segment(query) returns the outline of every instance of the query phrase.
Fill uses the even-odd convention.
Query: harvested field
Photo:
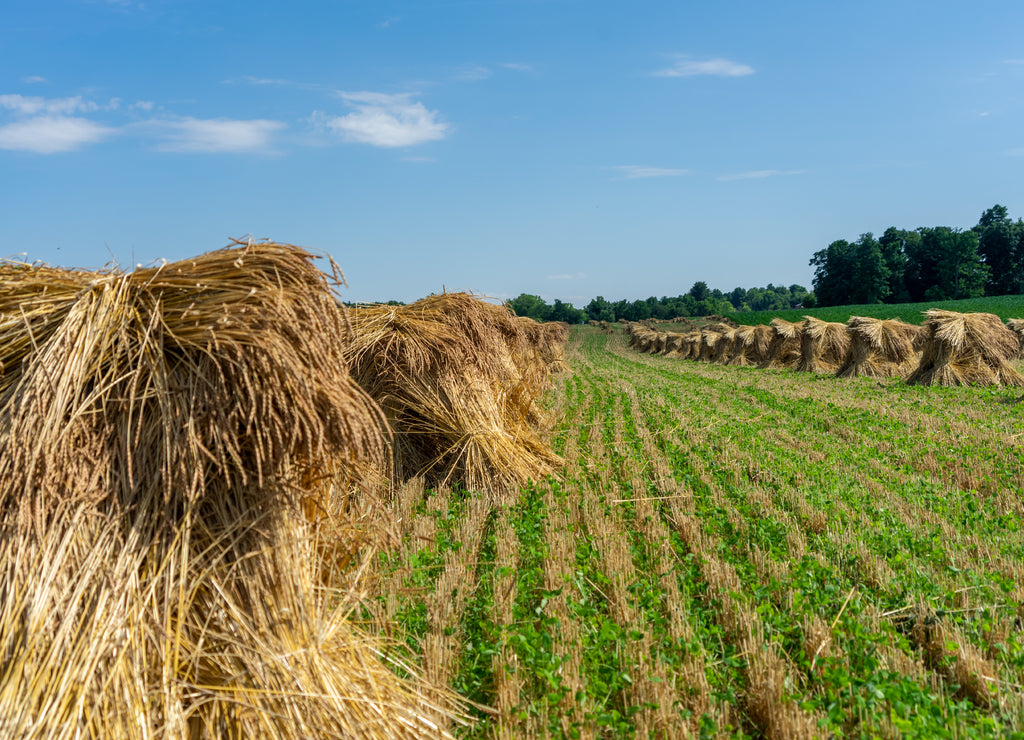
[[[540,329],[470,295],[442,295],[408,307],[361,309],[348,326],[309,271],[298,303],[289,302],[272,259],[262,281],[195,299],[195,275],[163,294],[159,275],[134,287],[121,276],[83,293],[95,275],[40,276],[24,292],[35,343],[19,338],[11,307],[0,313],[2,363],[5,559],[0,635],[8,659],[0,717],[20,737],[62,736],[37,718],[90,707],[63,736],[458,737],[470,738],[801,737],[1015,737],[1024,731],[1024,424],[1011,387],[910,387],[896,378],[831,378],[638,353],[641,344],[679,355],[700,337],[583,327]],[[74,331],[110,315],[136,289],[144,306],[113,336],[137,341],[121,351],[136,364],[92,361],[39,370],[90,333]],[[60,390],[43,418],[68,431],[65,440],[28,425],[50,386]],[[753,363],[770,327],[735,333]],[[274,326],[288,327],[321,321],[323,330],[307,337]],[[99,359],[120,343],[104,340],[84,345]],[[233,421],[204,427],[210,407]],[[184,456],[181,464],[150,463],[168,452]],[[232,273],[235,253],[209,274]],[[160,305],[165,324],[144,321]],[[227,361],[209,350],[214,336]],[[258,334],[274,348],[243,340]],[[83,448],[102,465],[83,464]],[[159,389],[186,389],[183,399]]]
[[[545,402],[559,419],[553,442],[567,465],[557,476],[534,482],[500,503],[466,490],[422,491],[410,502],[395,502],[398,539],[382,542],[372,563],[366,615],[370,628],[396,637],[398,654],[414,665],[437,660],[432,634],[458,638],[443,671],[449,685],[485,707],[465,737],[1010,737],[1024,730],[1024,509],[1023,423],[1013,388],[910,388],[897,379],[852,378],[843,382],[817,375],[688,362],[629,350],[624,336],[578,326],[570,335],[567,358],[573,374],[558,376]],[[458,596],[442,621],[432,610],[452,592],[452,570],[459,574]]]

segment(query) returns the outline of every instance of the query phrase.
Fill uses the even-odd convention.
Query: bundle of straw
[[[717,343],[711,356],[711,362],[718,364],[729,364],[737,350],[736,340],[738,329],[733,327],[723,326],[721,332],[721,336]]]
[[[842,364],[836,371],[837,377],[853,377],[861,375],[874,378],[895,377],[907,377],[918,365],[919,351],[914,347],[923,331],[921,327],[893,319],[880,319],[868,317],[850,317],[847,327],[850,343]]]
[[[937,309],[928,309],[924,324],[925,338],[920,364],[906,379],[907,384],[938,385],[991,385],[1024,386],[1024,377],[1008,363],[1018,350],[1018,341],[1015,333],[1006,327],[997,315],[982,313],[960,313]]]
[[[643,329],[632,334],[636,341],[634,347],[640,352],[651,352],[658,335],[657,332],[647,329]]]
[[[735,366],[746,366],[759,364],[762,357],[755,352],[757,347],[755,337],[758,326],[741,325],[735,329],[732,342],[733,346],[728,364]],[[769,341],[766,337],[763,344],[766,350]],[[760,327],[770,331],[767,326]]]
[[[522,355],[519,360],[520,366],[530,366],[534,363],[540,363],[550,374],[569,371],[564,349],[569,333],[569,325],[565,322],[552,322],[540,323],[528,317],[515,317],[527,341],[518,345]]]
[[[762,368],[769,369],[794,368],[800,360],[801,350],[800,325],[780,318],[773,318],[769,324],[774,334],[769,345],[765,359],[758,365]]]
[[[1024,319],[1016,318],[1007,319],[1007,327],[1013,331],[1017,335],[1019,347],[1015,357],[1021,357],[1024,353]]]
[[[701,332],[696,330],[685,333],[684,342],[684,350],[680,355],[681,358],[695,360],[699,359],[701,343]]]
[[[828,322],[814,317],[806,316],[800,330],[800,358],[795,368],[798,371],[818,373],[834,374],[839,366],[843,363],[849,349],[850,341],[846,323]]]
[[[422,737],[448,722],[453,705],[437,706],[381,663],[375,644],[354,629],[339,606],[348,599],[340,574],[327,567],[343,560],[355,530],[345,516],[351,482],[384,457],[386,427],[380,410],[348,377],[343,349],[347,330],[331,287],[303,249],[265,242],[230,248],[157,268],[92,274],[33,267],[5,267],[0,302],[0,543],[0,652],[5,658],[0,723],[7,737],[240,737]]]
[[[683,333],[667,332],[666,335],[664,355],[668,357],[679,357],[683,355],[684,349],[684,341],[685,337]]]
[[[544,477],[561,464],[543,437],[547,422],[536,402],[548,379],[549,365],[536,359],[521,323],[506,308],[465,293],[444,293],[403,306],[360,307],[352,312],[354,338],[345,351],[355,379],[382,406],[394,435],[394,474],[399,481],[422,475],[433,486],[460,481],[473,490],[500,491],[517,488],[529,480]]]
[[[694,359],[706,362],[711,362],[716,353],[718,344],[722,336],[722,332],[707,328],[700,330],[700,342],[697,356]]]

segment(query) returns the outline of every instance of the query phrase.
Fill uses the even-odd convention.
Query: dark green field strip
[[[800,321],[806,316],[813,316],[826,321],[847,322],[850,316],[867,316],[879,318],[899,318],[908,323],[919,324],[923,322],[925,311],[932,308],[961,312],[976,312],[993,313],[1005,319],[1024,316],[1024,296],[989,296],[978,298],[898,304],[872,304],[800,309],[787,309],[736,313],[731,317],[741,324],[768,324],[772,318],[778,317],[790,321]]]
[[[792,569],[795,588],[783,589],[788,593],[794,593],[814,596],[822,602],[821,594],[827,595],[817,612],[823,616],[837,613],[843,606],[837,601],[844,599],[844,594],[849,593],[847,586],[852,590],[851,579],[844,583],[836,583],[835,570],[830,567],[824,567],[812,558],[797,563]],[[730,393],[721,394],[715,399],[708,399],[705,395],[700,397],[698,409],[698,402],[694,402],[695,407],[681,412],[678,401],[679,396],[693,396],[692,389],[685,389],[666,405],[672,408],[671,418],[654,419],[650,424],[656,428],[681,416],[689,414],[704,414],[705,419],[708,410],[714,410],[716,414],[726,418],[719,418],[715,432],[719,438],[736,436],[748,443],[741,429],[729,425],[730,420],[735,417],[736,405],[723,411],[721,406],[722,401],[734,398],[734,394]],[[764,532],[762,527],[754,527],[753,531],[761,540],[753,545],[760,548],[766,545],[775,557],[788,557],[786,550],[781,544],[781,539],[776,531],[774,539],[771,532]],[[730,471],[721,482],[720,489],[733,495],[728,496],[734,505],[740,505],[747,497],[747,493],[739,486],[734,485],[736,480],[735,471]],[[912,545],[916,544],[924,556],[923,542],[913,543],[914,536],[905,532],[899,532],[886,543],[879,543],[879,549],[893,549],[898,547],[901,554],[907,552],[908,536]],[[703,459],[709,456],[713,459],[723,453],[736,452],[736,448],[730,449],[715,443],[711,444],[709,449],[692,449],[693,439],[684,441],[688,448],[687,453],[696,457]],[[679,375],[670,378],[659,372],[654,375],[661,375],[668,384],[663,383],[654,389],[650,395],[657,395],[663,402],[667,391],[680,381]],[[969,719],[970,710],[965,709],[965,719],[971,727],[980,728],[986,726],[987,719],[982,714]],[[878,529],[885,531],[903,523],[890,520],[880,520]],[[901,636],[894,630],[886,630],[887,634],[876,635],[876,639],[888,641]],[[854,618],[859,607],[855,602],[852,607],[846,602],[846,619]],[[732,525],[725,516],[719,524],[719,531],[727,533]],[[651,414],[664,413],[666,403],[651,404],[653,410]],[[815,543],[817,551],[828,550],[820,546],[830,544],[826,540],[815,534],[821,542]],[[837,556],[833,553],[820,552],[827,563]],[[793,459],[792,449],[787,456],[782,456],[782,450],[776,450],[779,459]],[[796,467],[805,466],[807,461],[798,457],[793,463]],[[742,556],[742,542],[732,551],[740,554],[738,560],[746,559]],[[758,428],[771,428],[771,421],[766,425],[764,419],[759,419]],[[713,519],[716,512],[705,509],[703,513],[706,518]],[[687,468],[684,460],[682,465],[676,465],[677,470]],[[807,585],[800,589],[799,580],[807,581]],[[948,503],[932,502],[937,506],[948,506]],[[699,494],[696,499],[699,507],[702,502]],[[745,512],[744,516],[751,516],[756,512]],[[845,628],[849,625],[842,621],[839,625]],[[815,569],[821,569],[821,573],[815,573]],[[647,399],[648,394],[639,394]],[[871,681],[867,681],[864,685],[871,685]],[[786,414],[792,419],[793,413]],[[699,480],[699,476],[695,476],[693,480]],[[699,492],[699,485],[694,487]],[[846,654],[852,654],[847,649]],[[749,407],[745,412],[750,413]],[[830,495],[835,496],[834,490]],[[760,449],[762,455],[765,450]],[[749,539],[746,544],[750,546]],[[707,389],[698,388],[702,391]]]

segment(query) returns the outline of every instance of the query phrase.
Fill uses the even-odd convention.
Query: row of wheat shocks
[[[1012,319],[1006,324],[996,315],[984,313],[962,313],[930,308],[921,327],[890,318],[852,317],[846,324],[809,317],[798,323],[775,318],[768,325],[738,326],[710,324],[701,329],[685,332],[661,332],[639,322],[625,325],[630,347],[638,351],[719,364],[812,372],[845,377],[864,376],[880,378],[899,377],[909,384],[1024,386],[1024,378],[1012,362],[1021,355],[1024,320]]]
[[[442,296],[395,312],[405,320],[375,333],[382,343],[360,338],[360,319],[341,308],[333,283],[304,249],[284,244],[239,242],[228,248],[135,272],[71,270],[0,262],[0,566],[0,736],[24,738],[443,738],[464,716],[465,705],[448,691],[401,678],[382,661],[383,647],[349,619],[364,591],[356,564],[369,510],[389,491],[380,474],[403,466],[398,443],[414,446],[421,457],[403,464],[411,472],[463,476],[488,486],[499,473],[503,484],[546,473],[558,463],[540,433],[536,401],[549,370],[557,366],[566,327],[540,330],[515,318],[505,308],[465,296]],[[374,387],[404,390],[405,396],[373,395]],[[418,369],[408,355],[415,348],[430,366]]]
[[[349,312],[354,338],[345,351],[354,379],[382,407],[393,434],[393,476],[399,481],[422,475],[431,487],[459,483],[473,490],[505,492],[546,476],[562,464],[544,438],[549,422],[538,403],[551,373],[566,369],[562,348],[569,331],[565,323],[539,324],[531,319],[514,316],[506,307],[467,293],[442,293],[403,306],[383,305],[360,306]]]

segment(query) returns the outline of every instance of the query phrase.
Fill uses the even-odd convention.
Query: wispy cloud
[[[776,176],[783,176],[804,174],[805,170],[788,170],[784,171],[768,169],[769,170],[759,170],[730,174],[722,175],[717,178],[720,182],[750,179],[761,179]]]
[[[1015,157],[1019,157],[1024,156],[1024,147],[1023,147],[1006,150],[1004,153],[1005,156]]]
[[[385,148],[407,147],[444,138],[451,129],[450,124],[439,120],[439,112],[428,110],[421,102],[413,102],[411,94],[390,94],[371,92],[338,92],[339,97],[356,110],[346,115],[323,119],[324,126],[348,140]]]
[[[287,127],[283,122],[261,119],[247,120],[219,119],[200,119],[189,117],[151,122],[157,129],[163,141],[158,147],[161,151],[195,153],[239,153],[270,152],[273,135]]]
[[[627,166],[618,166],[614,168],[623,174],[626,179],[636,179],[662,177],[673,177],[688,174],[689,170],[657,167],[629,165]]]
[[[40,76],[34,75],[22,78],[22,82],[26,84],[42,84],[48,82],[47,78]]]
[[[244,75],[236,79],[239,81],[253,85],[262,86],[268,85],[283,86],[292,84],[291,81],[284,79],[259,77],[251,75]],[[228,83],[234,82],[235,80],[227,80]]]
[[[0,95],[0,107],[22,115],[36,115],[40,113],[54,115],[63,115],[80,112],[90,112],[98,110],[99,106],[94,102],[86,101],[80,96],[49,99],[33,96],[23,96],[19,94]]]
[[[86,145],[95,143],[113,134],[116,130],[83,118],[63,116],[41,116],[0,126],[0,149],[48,154],[73,151]]]
[[[752,74],[756,71],[750,66],[727,59],[717,58],[702,60],[693,59],[686,55],[676,55],[673,63],[670,67],[652,72],[653,76],[662,77],[720,76],[727,77],[738,77]]]
[[[478,81],[487,79],[493,76],[493,71],[487,67],[476,65],[472,65],[459,68],[456,72],[458,79],[465,81]]]
[[[1024,65],[1024,59],[1018,59],[1015,58],[1003,60],[1003,64],[1014,65]]]
[[[587,277],[586,273],[574,273],[572,274],[562,274],[550,275],[546,276],[546,280],[575,280],[584,279]]]
[[[529,64],[514,62],[506,62],[501,65],[503,68],[520,72],[531,72],[535,71],[535,67]]]

